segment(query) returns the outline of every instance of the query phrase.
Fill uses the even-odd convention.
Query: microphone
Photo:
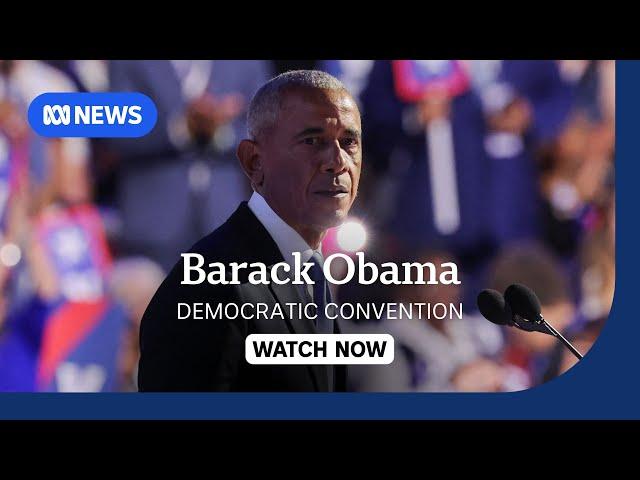
[[[541,306],[539,300],[533,291],[527,287],[521,284],[511,284],[505,291],[504,297],[506,302],[510,307],[513,314],[512,319],[515,325],[519,328],[526,331],[536,331],[547,334],[551,334],[545,325],[544,319],[541,314]]]
[[[502,294],[496,290],[486,289],[480,292],[477,298],[477,305],[480,311],[485,318],[495,324],[500,325],[513,325],[511,311]]]
[[[498,291],[487,289],[481,291],[477,299],[478,308],[484,317],[495,324],[512,326],[525,331],[535,331],[551,335],[559,339],[578,359],[582,359],[583,355],[559,332],[545,320],[541,313],[541,307],[539,299],[532,290],[521,284],[512,284],[506,289],[504,297]]]

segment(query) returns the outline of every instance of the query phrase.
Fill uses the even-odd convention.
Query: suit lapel
[[[317,331],[313,320],[302,315],[298,318],[292,318],[289,315],[289,309],[286,304],[290,304],[303,305],[307,303],[303,298],[298,288],[290,282],[286,284],[282,285],[271,282],[269,286],[272,293],[279,303],[285,316],[285,321],[289,330],[293,334],[316,334]],[[328,366],[319,364],[313,365],[308,364],[307,367],[311,375],[317,390],[324,391],[328,391],[328,374],[327,370]]]
[[[264,263],[269,269],[273,264],[284,261],[277,245],[266,229],[249,208],[246,202],[242,202],[229,221],[243,232],[241,236],[248,245],[243,249],[242,260],[249,263],[256,262]],[[290,282],[281,286],[274,282],[269,282],[269,288],[270,292],[279,304],[283,312],[288,329],[293,334],[318,334],[313,320],[306,318],[302,314],[301,318],[291,318],[286,303],[291,303],[303,305],[307,303],[297,286]],[[308,370],[318,391],[328,391],[328,365],[307,365]]]

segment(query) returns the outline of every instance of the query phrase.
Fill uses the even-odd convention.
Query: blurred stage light
[[[338,228],[336,239],[337,238],[338,247],[348,252],[356,252],[361,250],[367,242],[367,231],[363,224],[357,220],[348,220]]]
[[[0,261],[4,266],[8,267],[12,267],[18,264],[21,258],[21,250],[16,244],[12,243],[5,243],[0,249]]]

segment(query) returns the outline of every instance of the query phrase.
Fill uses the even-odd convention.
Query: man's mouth
[[[329,198],[341,198],[346,197],[349,193],[348,188],[341,186],[332,187],[318,190],[313,193]]]

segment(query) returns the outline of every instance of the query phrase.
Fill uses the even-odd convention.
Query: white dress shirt
[[[286,263],[293,267],[294,263],[293,252],[299,252],[303,263],[310,261],[314,251],[302,237],[290,226],[273,211],[264,198],[258,193],[254,191],[247,205],[266,229],[277,245]],[[313,297],[313,285],[306,285],[308,293]],[[317,251],[321,254],[321,246]]]

